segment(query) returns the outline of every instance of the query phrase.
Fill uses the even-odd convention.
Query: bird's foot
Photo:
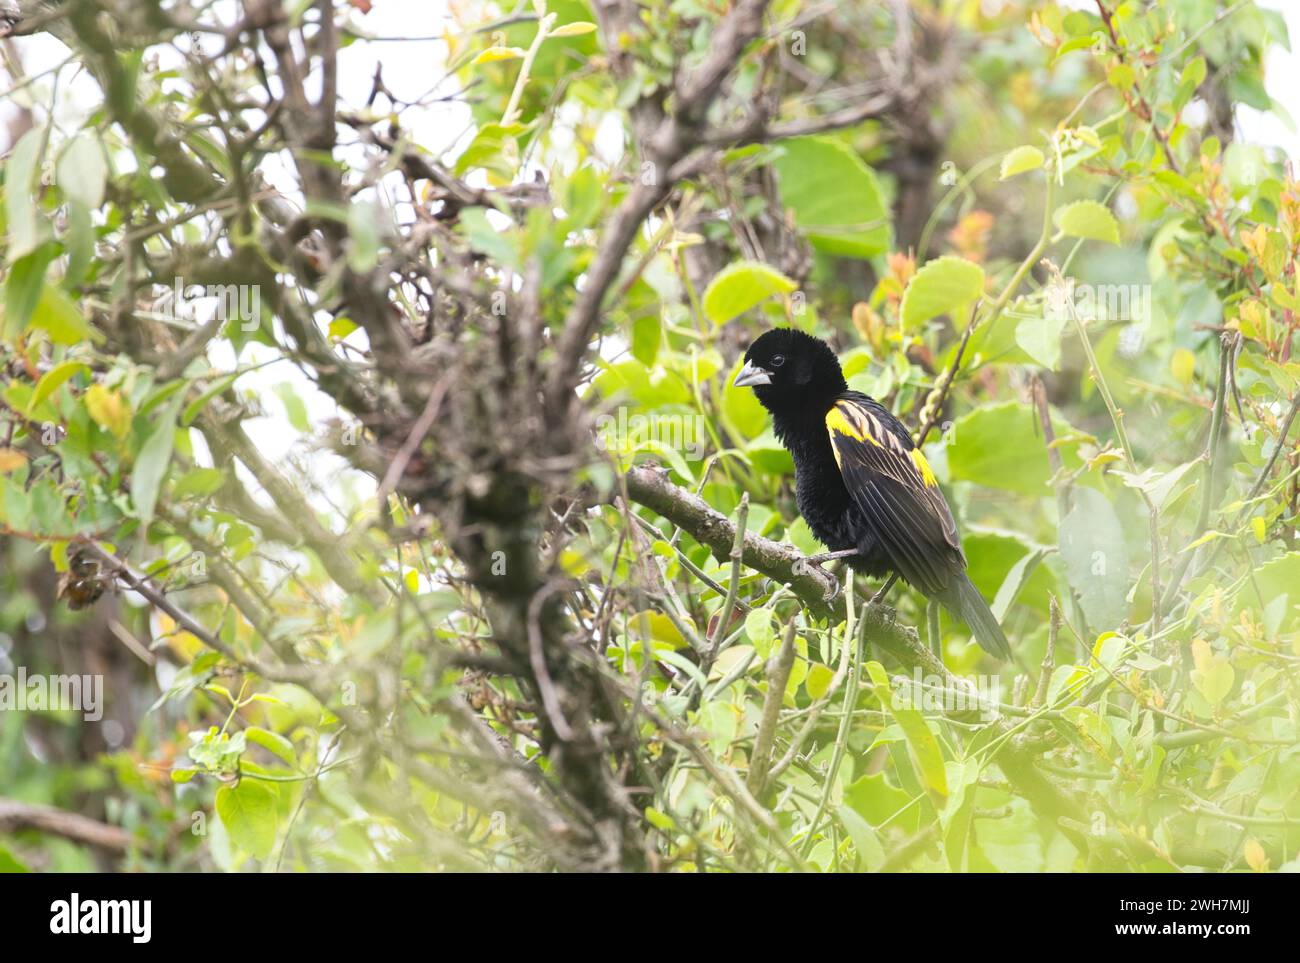
[[[794,575],[810,575],[814,569],[831,582],[831,587],[824,597],[824,602],[831,603],[836,599],[842,590],[842,584],[836,575],[821,568],[825,563],[858,554],[857,549],[848,549],[817,554],[800,559],[795,562],[793,568]]]
[[[857,548],[840,550],[822,553],[805,557],[802,561],[807,564],[819,566],[827,562],[860,554]]]
[[[882,604],[888,593],[898,578],[897,573],[891,573],[881,587],[872,598],[868,607],[873,607]]]
[[[822,570],[823,574],[830,580],[830,587],[824,595],[823,599],[826,604],[832,604],[842,592],[842,583],[835,574]]]

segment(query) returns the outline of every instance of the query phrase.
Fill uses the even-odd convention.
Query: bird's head
[[[818,408],[824,405],[827,410],[847,387],[839,362],[834,352],[825,341],[792,328],[777,328],[764,333],[750,345],[744,356],[745,363],[734,382],[734,386],[752,386],[758,399],[771,413],[794,413],[801,410]]]

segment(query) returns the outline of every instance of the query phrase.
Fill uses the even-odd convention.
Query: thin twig
[[[747,788],[758,799],[762,799],[768,772],[771,766],[773,744],[780,711],[795,658],[796,617],[791,617],[785,629],[779,651],[769,660],[766,671],[768,687],[750,762],[750,768],[746,782]]]
[[[731,561],[731,574],[726,597],[706,653],[706,672],[716,657],[722,640],[725,636],[736,604],[740,580],[746,529],[748,519],[749,503],[748,492],[743,492],[736,513],[736,533],[730,555]]]

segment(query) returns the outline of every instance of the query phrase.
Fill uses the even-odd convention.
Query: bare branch
[[[130,848],[133,837],[129,831],[121,827],[101,822],[79,814],[61,810],[51,806],[21,802],[16,800],[0,797],[0,833],[29,829],[47,833],[121,854]]]

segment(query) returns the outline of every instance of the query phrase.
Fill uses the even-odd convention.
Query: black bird
[[[779,328],[764,333],[750,345],[734,385],[753,387],[758,400],[772,416],[774,432],[793,456],[796,472],[796,502],[815,537],[831,550],[814,561],[846,556],[852,569],[874,577],[896,574],[966,623],[983,649],[1003,660],[1011,659],[1009,645],[995,617],[969,578],[954,519],[928,463],[903,424],[879,402],[848,387],[835,353],[823,340],[793,329]]]

